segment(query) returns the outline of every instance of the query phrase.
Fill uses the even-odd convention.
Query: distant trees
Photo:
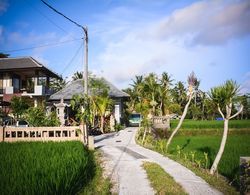
[[[0,52],[0,58],[7,58],[11,55],[9,54],[7,54]]]

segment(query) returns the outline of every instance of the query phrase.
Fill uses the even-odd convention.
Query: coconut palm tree
[[[172,81],[171,77],[167,72],[163,72],[160,80],[160,86],[158,88],[160,103],[160,109],[161,115],[165,115],[166,106],[169,102],[169,97],[168,99],[169,95],[170,87],[172,85]]]
[[[156,107],[158,103],[156,100],[158,92],[158,89],[160,85],[159,84],[157,81],[157,77],[154,73],[150,73],[146,78],[145,76],[144,83],[143,91],[150,97],[148,97],[150,100],[150,104],[152,107],[153,115],[157,114],[156,113]]]
[[[96,99],[96,103],[98,110],[98,112],[100,116],[100,128],[102,133],[104,133],[104,120],[106,112],[110,109],[111,109],[112,104],[113,106],[113,102],[108,96],[108,95],[106,96],[97,96]]]
[[[219,150],[214,161],[212,166],[210,170],[210,174],[214,174],[216,171],[221,158],[223,154],[226,143],[228,132],[228,126],[229,120],[235,117],[241,113],[243,109],[243,106],[240,102],[240,107],[236,113],[232,115],[232,109],[234,104],[237,100],[239,90],[239,86],[235,81],[229,80],[224,83],[226,84],[216,87],[212,88],[209,94],[210,97],[214,104],[217,105],[217,108],[220,114],[224,120],[224,129],[222,138]]]
[[[197,84],[198,81],[196,76],[195,75],[193,71],[188,77],[189,91],[188,97],[188,101],[186,105],[185,106],[183,113],[176,128],[175,129],[172,133],[169,139],[168,140],[166,147],[166,150],[168,150],[168,147],[172,140],[174,136],[180,128],[183,122],[188,110],[188,108],[194,95],[195,88]]]

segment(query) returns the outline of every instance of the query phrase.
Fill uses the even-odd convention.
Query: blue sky
[[[89,70],[99,76],[103,76],[120,88],[128,87],[135,75],[141,75],[153,72],[160,74],[164,71],[170,73],[175,81],[185,81],[190,72],[194,71],[201,81],[201,89],[206,91],[215,86],[221,84],[228,79],[234,79],[242,86],[241,91],[250,93],[250,0],[182,1],[158,0],[91,0],[57,1],[47,0],[48,3],[80,24],[88,26],[89,32]],[[32,56],[59,74],[70,78],[74,72],[83,70],[83,51],[82,30],[55,13],[38,0],[0,0],[0,52],[9,52],[11,57],[26,56]],[[66,43],[54,46],[37,48],[28,50],[14,51],[13,50],[48,44],[66,42]]]

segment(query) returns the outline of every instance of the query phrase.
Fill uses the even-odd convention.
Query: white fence
[[[76,140],[83,141],[83,127],[79,126],[68,126],[66,127],[0,127],[0,142],[2,141],[6,142],[27,141],[69,141]]]
[[[170,127],[170,117],[168,116],[153,116],[152,118],[152,122],[153,128],[158,129],[169,129]]]

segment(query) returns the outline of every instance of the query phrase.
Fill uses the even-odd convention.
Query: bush
[[[59,120],[55,112],[53,112],[48,116],[46,116],[45,112],[43,107],[32,107],[27,110],[25,118],[29,123],[32,126],[38,127],[43,126],[59,126],[60,124]]]

